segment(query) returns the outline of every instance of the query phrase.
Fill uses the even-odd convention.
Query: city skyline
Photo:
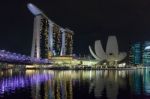
[[[48,0],[41,1],[39,0],[34,0],[30,3],[33,3],[39,7],[43,11],[48,15],[48,17],[58,24],[64,27],[67,27],[75,32],[74,37],[74,53],[79,54],[77,53],[85,54],[83,53],[89,54],[88,45],[93,44],[95,40],[101,39],[104,44],[105,45],[108,35],[116,35],[118,39],[119,45],[123,51],[127,51],[128,47],[130,41],[140,41],[149,40],[150,24],[150,7],[147,7],[150,3],[149,1],[135,1],[135,0],[123,2],[117,1],[108,1],[110,2],[94,0],[93,1],[87,0],[86,2],[77,0],[76,1],[70,0],[61,1],[57,0],[56,1]],[[28,1],[22,0],[24,1],[2,1],[0,5],[0,10],[3,14],[0,16],[1,26],[0,31],[1,29],[0,45],[1,49],[5,49],[11,51],[25,54],[30,55],[31,46],[32,46],[33,25],[33,21],[34,17],[28,10],[26,6],[31,1],[27,0]]]

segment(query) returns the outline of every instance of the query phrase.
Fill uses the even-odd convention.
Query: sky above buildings
[[[16,52],[29,55],[31,49],[33,30],[33,21],[34,17],[28,10],[26,5],[31,2],[41,9],[50,19],[59,25],[65,28],[65,27],[69,28],[75,32],[74,37],[74,53],[89,54],[88,45],[94,44],[94,41],[99,39],[103,42],[104,49],[106,44],[108,36],[111,35],[116,35],[118,40],[119,46],[121,51],[127,51],[130,42],[142,41],[146,40],[150,40],[150,0],[3,0],[0,4],[0,13],[1,11],[0,20],[0,49],[4,49],[8,50],[12,52]]]

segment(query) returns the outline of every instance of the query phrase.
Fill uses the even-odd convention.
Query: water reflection
[[[26,87],[31,85],[38,84],[39,84],[50,79],[52,79],[53,75],[51,74],[52,75],[45,73],[43,73],[41,74],[38,73],[33,75],[28,76],[28,75],[25,76],[21,74],[20,75],[16,75],[12,77],[2,78],[2,80],[0,82],[0,94],[2,94],[6,92],[13,91],[15,91],[17,89]],[[11,75],[13,74],[11,73],[10,73]]]
[[[133,90],[132,90],[135,94],[139,95],[143,94],[150,95],[150,69],[143,69],[135,71],[134,71],[133,75],[131,77],[130,82],[131,80],[131,85],[129,86],[131,86]]]
[[[137,99],[145,99],[150,98],[150,69],[140,69],[138,70],[121,70],[123,71],[115,70],[110,70],[88,71],[63,71],[41,70],[37,70],[15,71],[11,71],[13,70],[5,71],[1,71],[0,74],[0,94],[2,98],[8,98],[6,99],[12,98],[12,96],[18,97],[18,91],[19,89],[19,94],[24,95],[26,96],[21,98],[24,99],[82,99],[83,97],[86,99],[133,99],[139,97],[143,97]]]
[[[129,73],[125,71],[99,71],[95,77],[94,78],[90,85],[89,92],[90,94],[93,88],[94,92],[94,94],[96,98],[101,98],[104,94],[104,93],[106,94],[108,99],[117,99],[118,92],[119,88],[124,88],[128,87],[126,85],[125,77],[126,73]]]
[[[146,69],[144,71],[143,81],[144,85],[144,93],[149,94],[150,96],[150,70]]]

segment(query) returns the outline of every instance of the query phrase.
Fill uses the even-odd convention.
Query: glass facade
[[[140,43],[140,42],[132,44],[130,49],[129,62],[131,64],[137,65],[142,64],[145,66],[150,66],[150,41],[145,41],[144,43]]]
[[[142,63],[142,47],[140,42],[139,42],[137,43],[136,43],[132,45],[130,50],[130,54],[129,59],[130,57],[130,64],[133,64],[137,65]]]
[[[143,45],[143,65],[146,66],[150,66],[150,48],[148,48],[150,45],[150,41],[145,41]]]

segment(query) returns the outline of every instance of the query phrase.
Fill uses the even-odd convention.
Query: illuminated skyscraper
[[[129,55],[129,63],[132,64],[136,65],[143,64],[145,66],[150,66],[150,41],[146,41],[143,43],[140,42],[132,44],[131,47]]]
[[[48,58],[49,52],[50,51],[48,43],[48,31],[49,27],[48,20],[41,15],[37,15],[34,19],[34,26],[33,35],[32,48],[31,53],[31,57],[42,58]]]
[[[61,44],[62,42],[62,38],[60,28],[57,24],[54,24],[53,27],[53,50],[54,56],[59,56],[61,51],[61,47],[62,45]]]
[[[137,65],[142,63],[142,44],[139,42],[132,44],[130,49],[129,62],[130,64],[134,64]]]
[[[72,55],[73,49],[73,37],[72,39],[73,35],[73,31],[72,31],[68,29],[66,29],[65,34],[66,32],[64,39],[65,37],[65,54],[68,55]]]
[[[143,65],[146,66],[150,66],[150,41],[145,41],[143,45],[143,53],[142,58],[143,56]]]

